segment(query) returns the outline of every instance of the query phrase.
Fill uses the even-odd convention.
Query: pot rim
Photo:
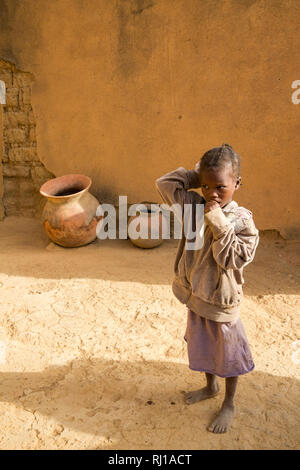
[[[148,214],[152,215],[160,213],[160,210],[156,208],[157,204],[157,203],[145,201],[141,201],[143,202],[134,203],[137,204],[139,206],[146,206],[147,210],[147,212],[142,209],[138,209],[138,206],[136,209],[141,215],[145,215]],[[151,209],[152,204],[154,207],[154,209]]]
[[[75,196],[79,195],[89,190],[92,183],[91,177],[81,174],[66,174],[49,180],[44,183],[40,188],[40,194],[48,198],[61,199],[71,198]],[[70,180],[73,180],[73,183],[76,183],[76,177],[78,182],[80,182],[85,185],[82,190],[76,192],[68,195],[63,195],[59,196],[51,193],[51,188],[53,192],[57,192],[59,190],[59,186],[65,184],[70,183]],[[55,187],[57,188],[53,191]]]

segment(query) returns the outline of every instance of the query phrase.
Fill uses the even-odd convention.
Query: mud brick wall
[[[54,175],[48,171],[39,159],[37,147],[36,132],[36,122],[31,103],[31,87],[34,77],[30,73],[18,70],[13,64],[0,59],[0,80],[4,80],[6,87],[6,104],[2,106],[2,130],[3,134],[2,159],[3,192],[2,199],[5,215],[20,215],[32,217],[39,217],[45,202],[43,197],[39,193],[40,186]]]
[[[3,126],[2,121],[3,123],[2,114],[2,107],[0,102],[0,222],[4,217],[3,197],[4,190],[3,189],[3,184],[2,165],[3,145]],[[0,101],[1,99],[3,97],[0,97]]]

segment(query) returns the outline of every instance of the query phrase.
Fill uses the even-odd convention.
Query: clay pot
[[[56,244],[66,247],[78,247],[92,242],[96,237],[96,226],[103,216],[96,216],[96,212],[99,202],[89,191],[91,184],[91,179],[87,176],[79,174],[69,174],[49,180],[41,186],[40,193],[47,198],[42,215],[43,224],[48,237]]]
[[[140,248],[153,248],[158,246],[162,244],[163,240],[163,234],[166,222],[164,217],[161,211],[153,209],[153,207],[151,211],[151,203],[144,202],[140,204],[142,204],[148,208],[145,210],[141,209],[136,215],[129,217],[128,222],[128,236],[131,242],[136,246]],[[137,226],[136,229],[137,232],[141,232],[141,235],[148,233],[148,238],[142,238],[142,236],[136,239],[132,238],[130,235],[129,229],[130,223],[137,218],[139,218],[140,222]],[[152,238],[151,240],[151,220],[159,230],[158,234],[159,238],[156,239]]]

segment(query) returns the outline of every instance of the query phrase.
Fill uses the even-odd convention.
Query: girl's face
[[[240,185],[241,177],[233,177],[232,172],[232,168],[230,164],[228,164],[221,168],[217,168],[205,169],[201,170],[200,177],[201,188],[204,199],[208,202],[214,200],[220,204],[220,208],[224,206],[232,200],[233,193],[237,190]]]

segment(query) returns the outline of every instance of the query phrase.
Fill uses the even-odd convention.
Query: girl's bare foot
[[[235,413],[235,408],[233,404],[231,403],[224,403],[223,401],[223,404],[219,413],[215,420],[209,425],[207,429],[212,432],[217,433],[226,433],[234,417]]]
[[[185,393],[185,400],[187,404],[192,404],[197,402],[203,400],[214,397],[218,394],[219,390],[218,384],[217,384],[212,387],[207,386],[199,390],[189,392]]]

